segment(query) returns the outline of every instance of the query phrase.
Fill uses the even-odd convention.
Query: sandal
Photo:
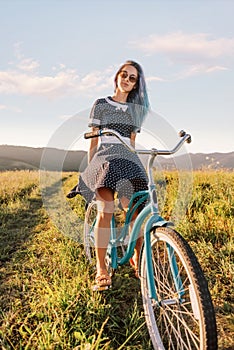
[[[135,277],[139,279],[139,270],[138,266],[136,266],[134,261],[133,258],[130,258],[129,262],[135,273]]]
[[[92,289],[94,290],[92,291],[101,291],[108,290],[112,285],[111,277],[107,274],[103,274],[101,275],[97,275],[95,280],[95,284]]]

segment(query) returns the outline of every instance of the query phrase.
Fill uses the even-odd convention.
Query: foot
[[[135,273],[135,277],[138,278],[139,278],[139,270],[138,261],[136,262],[135,258],[134,260],[134,255],[132,258],[130,258],[129,262]]]
[[[109,273],[105,273],[103,274],[97,274],[95,280],[95,285],[93,286],[93,290],[96,291],[101,291],[106,290],[110,288],[111,288],[112,283],[111,278],[108,274]]]

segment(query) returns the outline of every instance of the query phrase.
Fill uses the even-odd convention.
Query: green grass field
[[[77,175],[73,173],[62,173],[62,197],[57,195],[53,182],[48,182],[43,190],[39,181],[39,174],[35,171],[0,172],[0,349],[38,349],[42,350],[59,349],[63,350],[70,349],[92,350],[103,349],[151,349],[148,333],[145,325],[139,284],[129,266],[119,268],[114,278],[112,290],[102,293],[91,293],[91,287],[95,274],[88,265],[81,244],[74,237],[76,231],[79,236],[79,226],[70,221],[64,208],[73,214],[72,218],[84,218],[84,202],[79,196],[69,201],[64,196],[77,181]],[[233,282],[234,278],[233,260],[234,194],[234,173],[222,171],[202,171],[193,173],[192,196],[189,201],[189,206],[178,222],[177,228],[191,244],[202,266],[208,281],[216,313],[220,350],[234,349],[234,308],[233,304],[234,292]],[[167,217],[172,215],[178,181],[176,172],[168,172],[164,175],[168,190],[162,213]],[[40,195],[46,188],[55,204],[51,212],[52,204]],[[70,229],[72,233],[69,238]]]

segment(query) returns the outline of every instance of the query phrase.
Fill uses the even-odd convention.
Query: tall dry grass
[[[91,292],[91,287],[94,277],[94,272],[87,263],[82,246],[79,242],[62,233],[44,206],[37,172],[20,171],[0,173],[0,321],[0,346],[4,349],[86,349],[151,349],[148,333],[144,321],[139,282],[135,279],[129,265],[117,270],[113,283],[113,289],[107,293],[100,294]],[[216,312],[219,338],[219,349],[232,349],[234,336],[233,321],[233,255],[234,173],[222,171],[216,172],[194,172],[193,179],[192,194],[189,205],[177,224],[177,228],[187,238],[197,255],[207,277]],[[168,218],[172,215],[178,187],[178,174],[174,172],[165,172],[162,179],[156,178],[160,191],[164,192],[163,214]],[[70,209],[77,217],[84,218],[84,201],[78,196],[67,202]],[[63,192],[66,193],[77,181],[77,174],[65,173],[62,177]],[[60,221],[67,220],[66,214],[61,211],[58,216]]]

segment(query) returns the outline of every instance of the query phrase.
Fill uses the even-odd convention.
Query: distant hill
[[[45,168],[48,170],[53,170],[74,171],[83,170],[86,164],[86,151],[69,151],[61,150],[53,148],[35,148],[20,146],[16,146],[0,145],[0,170],[28,169],[35,169]]]
[[[0,171],[6,170],[23,169],[36,169],[45,168],[49,170],[78,171],[82,171],[85,167],[87,163],[87,153],[84,151],[68,151],[51,148],[37,148],[17,146],[0,145]],[[189,154],[189,156],[193,169],[206,169],[210,168],[215,169],[220,169],[222,168],[232,170],[234,169],[234,152],[226,153],[219,153],[215,153],[205,154],[201,153],[193,154]],[[158,157],[157,162],[162,168],[171,169],[178,167],[182,169],[187,167],[185,165],[188,160],[188,154],[175,157]],[[147,162],[145,157],[142,159],[143,163]]]
[[[195,170],[206,169],[223,169],[234,170],[234,152],[226,153],[220,153],[216,152],[208,154],[199,153],[193,154],[191,153],[187,155],[176,156],[170,157],[159,157],[158,161],[159,161],[161,167],[169,169],[178,168],[182,169],[185,168],[186,170],[186,164],[189,158],[193,169]]]
[[[212,168],[217,169],[221,168],[228,169],[234,169],[234,152],[225,153],[221,153],[215,152],[216,153],[206,154],[199,153],[195,154],[190,154],[191,161],[194,169],[200,169],[204,167],[207,168]]]

